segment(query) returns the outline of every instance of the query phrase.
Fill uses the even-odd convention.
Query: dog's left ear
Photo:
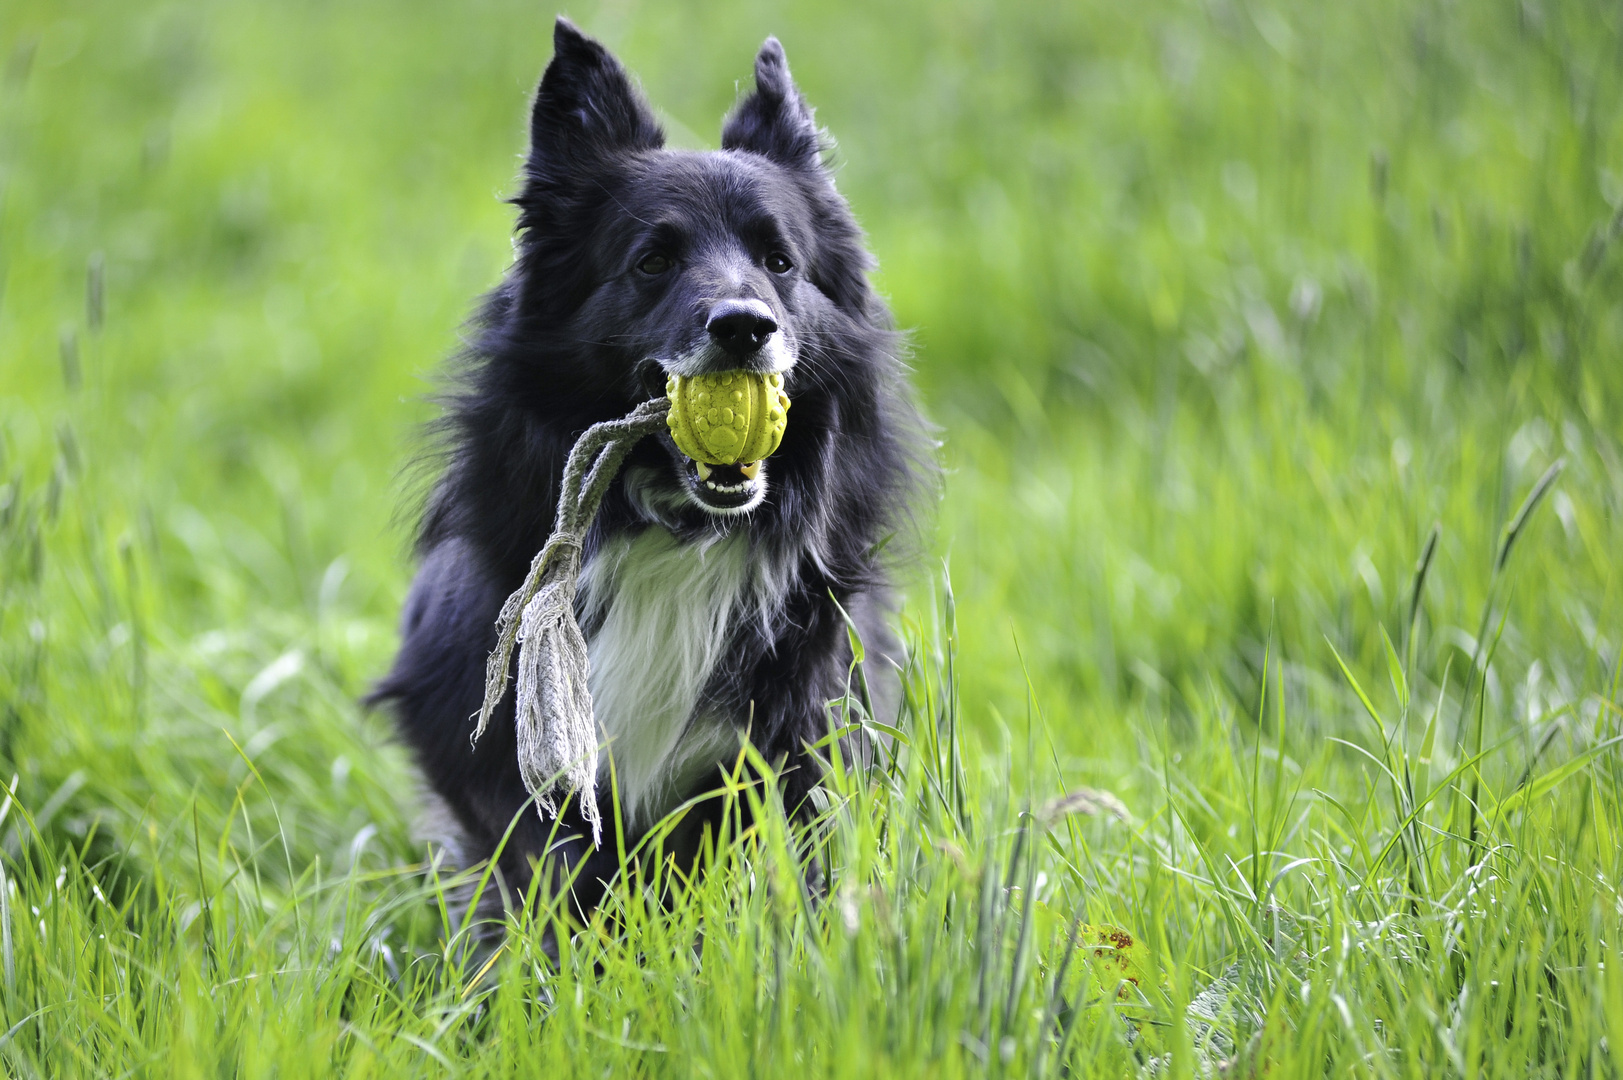
[[[756,91],[739,103],[724,123],[721,146],[725,149],[755,152],[790,167],[811,169],[821,165],[821,141],[811,110],[793,83],[782,46],[775,37],[768,37],[757,56],[755,64]]]

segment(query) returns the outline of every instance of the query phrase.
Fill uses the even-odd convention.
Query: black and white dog
[[[511,689],[485,735],[470,745],[498,611],[550,533],[565,455],[583,430],[662,393],[667,374],[745,369],[782,372],[793,407],[780,449],[758,469],[696,466],[664,434],[642,440],[607,496],[586,546],[577,611],[590,653],[590,687],[601,732],[600,791],[607,793],[611,759],[626,844],[691,795],[714,789],[746,736],[780,769],[786,806],[800,809],[820,775],[809,746],[829,733],[828,702],[846,692],[852,659],[844,608],[867,641],[867,679],[877,698],[894,700],[896,646],[884,627],[888,582],[879,549],[910,526],[910,501],[930,471],[928,442],[908,392],[888,311],[869,284],[862,236],[824,163],[824,143],[774,38],[757,55],[754,87],[725,121],[720,152],[674,152],[620,63],[602,46],[559,18],[554,53],[534,100],[513,267],[482,305],[443,423],[447,464],[429,499],[418,536],[421,567],[404,608],[401,651],[370,700],[389,704],[431,787],[458,829],[454,854],[473,862],[493,856],[510,895],[521,895],[539,866],[574,871],[577,909],[590,910],[619,863],[614,826],[595,850],[572,803],[553,824],[530,803],[517,766]],[[687,828],[687,853],[698,851],[698,830]]]

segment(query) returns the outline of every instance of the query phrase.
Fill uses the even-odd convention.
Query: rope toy
[[[643,402],[624,418],[595,424],[580,436],[567,457],[553,531],[532,562],[524,583],[505,600],[496,622],[498,640],[487,661],[484,698],[472,739],[478,741],[505,693],[515,644],[519,647],[515,717],[518,766],[526,788],[535,798],[539,812],[556,818],[561,801],[576,793],[595,846],[601,846],[601,816],[596,797],[598,735],[590,693],[588,653],[573,609],[585,538],[606,492],[633,447],[646,436],[666,427],[680,450],[695,461],[749,469],[777,449],[784,432],[789,401],[782,389],[782,375],[734,371],[669,377],[666,397]]]

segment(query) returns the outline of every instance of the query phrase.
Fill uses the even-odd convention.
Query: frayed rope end
[[[472,737],[476,741],[485,731],[508,685],[514,647],[519,648],[515,716],[518,766],[526,788],[535,798],[540,815],[555,818],[570,793],[578,795],[581,814],[592,830],[594,847],[601,846],[602,818],[596,797],[597,731],[589,688],[589,665],[586,646],[573,610],[585,536],[605,493],[632,448],[641,438],[663,428],[670,403],[661,397],[642,404],[627,417],[594,425],[577,440],[566,463],[554,531],[531,565],[523,585],[505,600],[496,623],[497,642],[487,661],[484,698]]]

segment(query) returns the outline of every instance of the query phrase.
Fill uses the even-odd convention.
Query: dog
[[[874,261],[826,162],[829,145],[791,77],[781,44],[769,37],[755,60],[755,86],[725,119],[719,152],[669,151],[659,124],[618,60],[562,17],[534,102],[519,195],[514,262],[472,321],[439,424],[442,471],[426,499],[416,540],[420,566],[403,609],[400,649],[368,701],[387,708],[453,828],[444,845],[466,865],[494,859],[502,894],[522,896],[542,868],[569,887],[577,913],[591,912],[629,849],[675,807],[716,788],[747,738],[774,767],[786,809],[805,817],[822,771],[811,746],[831,733],[830,706],[853,682],[852,625],[865,643],[862,678],[878,711],[896,708],[901,650],[889,629],[893,538],[915,535],[918,495],[929,487],[931,445],[908,386],[902,339],[867,276]],[[519,774],[511,690],[483,736],[471,742],[499,611],[551,531],[566,454],[582,431],[662,394],[668,375],[740,370],[781,373],[792,407],[780,448],[760,465],[704,466],[686,458],[666,433],[642,439],[607,495],[586,541],[576,609],[590,657],[589,685],[601,734],[599,791],[614,791],[620,821],[596,848],[572,799],[554,820],[538,810]],[[692,808],[665,844],[679,857],[693,859],[721,830],[715,799]],[[848,739],[841,752],[862,760],[865,749]]]

